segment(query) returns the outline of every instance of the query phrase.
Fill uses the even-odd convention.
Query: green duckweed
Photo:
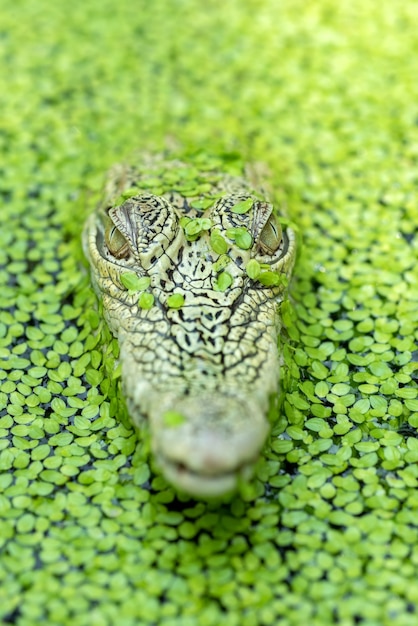
[[[418,394],[418,325],[416,168],[418,156],[417,7],[413,0],[351,3],[286,1],[202,3],[193,0],[171,3],[88,1],[73,6],[29,0],[23,4],[4,0],[1,11],[1,108],[0,351],[0,623],[24,626],[44,623],[53,626],[216,626],[301,626],[415,626],[417,622]],[[229,501],[204,503],[173,492],[159,473],[145,436],[136,435],[123,402],[117,344],[108,331],[91,287],[80,243],[82,223],[102,198],[103,175],[115,163],[170,146],[182,150],[191,166],[166,176],[154,174],[133,194],[160,193],[173,185],[187,192],[192,207],[203,212],[215,203],[198,171],[236,173],[241,161],[259,164],[269,173],[274,207],[297,225],[300,241],[290,300],[280,305],[284,327],[278,341],[283,355],[280,395],[272,406],[273,432],[251,482],[245,483]],[[251,248],[250,233],[214,242],[212,228],[209,241],[218,255],[213,279],[228,284],[228,250]],[[143,309],[153,305],[147,284],[123,284]],[[257,280],[256,266],[247,264],[248,277]],[[198,237],[209,224],[199,223]]]

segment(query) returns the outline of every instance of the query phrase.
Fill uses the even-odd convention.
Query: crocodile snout
[[[249,469],[257,458],[265,442],[269,429],[269,424],[260,408],[249,397],[232,395],[216,397],[201,395],[176,399],[172,405],[177,408],[173,411],[165,405],[150,414],[150,424],[153,449],[165,474],[177,487],[195,495],[214,496],[236,488],[238,480],[242,477],[248,477]]]

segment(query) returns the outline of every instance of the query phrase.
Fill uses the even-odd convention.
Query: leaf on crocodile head
[[[171,294],[167,299],[167,305],[170,309],[171,308],[177,309],[183,306],[185,299],[183,294],[174,293],[176,294]]]

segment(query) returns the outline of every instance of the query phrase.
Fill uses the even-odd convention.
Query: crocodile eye
[[[106,219],[105,236],[105,242],[107,246],[109,251],[115,258],[119,259],[126,258],[129,254],[129,246],[128,242],[121,232],[117,228],[109,218]]]
[[[273,255],[279,247],[282,240],[282,229],[280,225],[277,221],[275,216],[271,214],[267,222],[263,228],[259,236],[258,243],[259,248],[262,253],[265,254]]]

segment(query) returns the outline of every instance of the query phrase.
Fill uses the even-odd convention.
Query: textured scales
[[[87,222],[84,235],[85,252],[91,264],[93,285],[103,301],[104,314],[113,333],[119,339],[123,387],[132,421],[138,426],[148,418],[153,451],[166,478],[178,488],[195,495],[214,496],[233,490],[241,478],[249,476],[269,431],[268,413],[270,400],[277,395],[279,376],[278,334],[280,330],[279,304],[283,298],[295,255],[294,232],[288,227],[283,233],[273,214],[266,192],[255,183],[255,176],[221,160],[200,158],[192,164],[156,157],[134,167],[116,166],[110,173],[103,202]]]

